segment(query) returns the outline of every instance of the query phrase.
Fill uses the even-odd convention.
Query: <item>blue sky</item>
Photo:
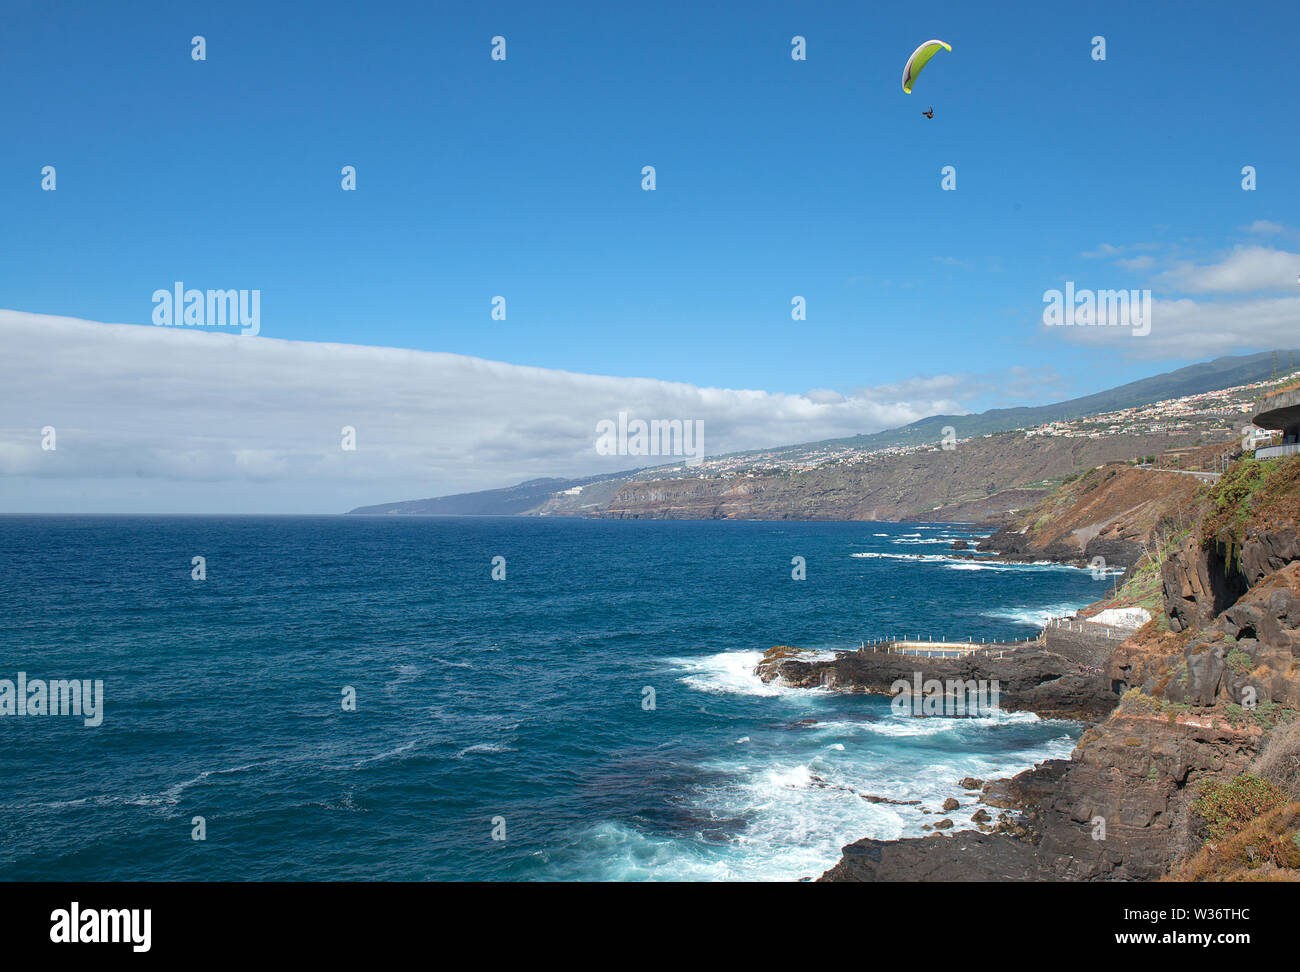
[[[542,367],[794,392],[896,381],[922,374],[1052,366],[1083,391],[1174,365],[1091,351],[1060,361],[1060,343],[1040,334],[1041,292],[1067,278],[1108,287],[1142,286],[1140,276],[1080,257],[1100,245],[1161,244],[1211,252],[1231,245],[1252,221],[1300,222],[1300,142],[1295,101],[1300,72],[1281,39],[1300,35],[1300,7],[1280,2],[1253,5],[1248,15],[1220,3],[1152,4],[912,4],[313,4],[311,17],[289,4],[7,4],[0,198],[4,219],[0,306],[97,320],[148,323],[150,293],[179,278],[197,287],[260,288],[266,336],[450,351]],[[900,92],[901,64],[916,43],[934,35],[950,42],[908,97]],[[36,192],[43,164],[57,165],[58,192]],[[341,165],[358,166],[358,192],[339,190]],[[1240,190],[1241,165],[1258,166],[1259,190]],[[939,168],[957,166],[958,191],[939,190]],[[791,296],[808,298],[808,322],[790,321]],[[641,165],[657,166],[658,190],[640,191]],[[491,296],[508,298],[507,322],[489,320]],[[190,60],[191,35],[207,37],[208,61]],[[807,36],[808,60],[790,60],[792,35]],[[507,37],[507,61],[488,58],[493,34]],[[1107,37],[1107,61],[1091,60],[1089,39]]]
[[[965,408],[1062,399],[1217,355],[1280,346],[1293,334],[1300,219],[1299,66],[1284,39],[1300,36],[1300,5],[1276,0],[1240,10],[1226,3],[800,3],[518,4],[40,3],[9,0],[1,34],[0,309],[148,326],[153,292],[182,279],[188,287],[260,289],[262,337],[458,353],[515,365],[793,395],[858,390],[924,410],[936,401]],[[1043,328],[1043,292],[1068,280],[1093,288],[1151,288],[1167,316],[1146,341],[1125,333]],[[907,97],[899,89],[903,61],[928,37],[949,41]],[[357,166],[357,192],[340,190],[341,166]],[[40,191],[43,165],[57,166],[57,191]],[[943,165],[957,167],[957,191],[939,189]],[[657,167],[657,190],[641,191],[641,166]],[[807,37],[807,61],[790,59],[793,35]],[[493,296],[507,297],[507,321],[489,318]],[[191,60],[191,36],[206,37],[207,61]],[[1257,167],[1258,189],[1242,191],[1241,167]],[[790,320],[794,295],[808,300],[808,320]],[[492,36],[506,37],[507,60],[489,58]],[[1106,61],[1089,56],[1094,35],[1106,37]]]

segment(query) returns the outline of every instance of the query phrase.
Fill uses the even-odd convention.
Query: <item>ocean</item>
[[[895,716],[885,698],[766,686],[751,673],[762,651],[780,643],[826,652],[885,635],[1006,639],[1032,636],[1042,619],[1093,602],[1110,584],[1073,567],[971,562],[949,553],[951,541],[978,535],[944,524],[620,521],[521,518],[0,516],[0,679],[89,679],[103,682],[102,725],[69,715],[0,716],[0,878],[11,880],[792,880],[820,875],[853,839],[919,835],[947,796],[963,800],[953,819],[964,828],[975,809],[957,781],[1008,775],[1071,750],[1082,727],[1025,714],[916,719]],[[795,556],[806,561],[806,580],[791,579]],[[205,580],[193,580],[195,557],[204,557]],[[504,580],[492,579],[496,557],[504,558]],[[871,802],[870,795],[922,806]]]

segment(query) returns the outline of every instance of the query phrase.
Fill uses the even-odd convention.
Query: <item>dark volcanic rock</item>
[[[862,798],[874,804],[886,804],[904,806],[914,806],[919,805],[921,801],[917,800],[900,800],[883,797],[877,795],[861,794]]]
[[[1247,584],[1253,587],[1269,574],[1281,569],[1291,562],[1300,561],[1300,533],[1296,529],[1264,530],[1253,528],[1248,530],[1241,551],[1240,565]]]
[[[956,551],[967,550],[970,546],[967,540],[959,539],[951,544],[950,549]]]
[[[1188,808],[1202,779],[1236,775],[1244,770],[1255,753],[1257,738],[1226,725],[1214,727],[1118,712],[1106,722],[1089,730],[1080,741],[1058,788],[1042,802],[1040,856],[1044,867],[1072,880],[1154,880],[1165,873],[1188,820]]]
[[[992,781],[984,785],[980,802],[1001,809],[1031,810],[1042,805],[1059,787],[1070,764],[1069,760],[1047,760],[1028,770],[1024,771],[1012,778]]]
[[[1161,571],[1165,609],[1168,616],[1170,629],[1175,632],[1203,627],[1217,615],[1236,601],[1247,589],[1245,576],[1229,559],[1228,552],[1217,542],[1203,548],[1196,534],[1186,538],[1166,560]]]
[[[1300,706],[1300,560],[1270,573],[1211,622],[1192,634],[1180,654],[1170,655],[1138,647],[1126,648],[1116,656],[1115,672],[1124,682],[1141,688],[1148,695],[1159,695],[1171,702],[1207,706],[1224,703],[1242,703],[1252,696],[1256,703],[1275,702],[1293,709]]]
[[[1105,678],[1078,674],[1078,663],[1062,656],[1038,649],[1019,649],[1000,659],[976,653],[957,659],[944,659],[873,651],[869,648],[841,653],[832,661],[807,661],[783,647],[769,650],[755,671],[767,683],[778,678],[795,687],[824,687],[891,695],[898,679],[913,685],[918,672],[922,679],[998,682],[1000,708],[1010,711],[1032,711],[1045,717],[1093,720],[1103,718],[1114,708],[1118,698]]]
[[[1191,810],[1204,780],[1228,780],[1245,771],[1259,751],[1264,720],[1252,719],[1248,698],[1300,709],[1300,531],[1294,526],[1298,483],[1292,466],[1273,496],[1254,497],[1247,508],[1255,518],[1240,534],[1229,516],[1220,523],[1208,517],[1163,561],[1161,576],[1168,631],[1156,619],[1111,654],[1107,666],[1114,691],[1135,688],[1112,713],[1082,736],[1069,761],[1048,761],[1012,779],[986,783],[979,801],[1000,811],[995,822],[983,809],[970,818],[981,830],[890,841],[864,840],[845,846],[841,860],[821,880],[993,880],[1148,881],[1163,877],[1202,847],[1205,824]],[[1186,478],[1104,470],[1078,481],[1079,513],[1062,526],[1057,514],[997,531],[986,546],[1010,557],[1056,556],[1051,545],[1071,536],[1086,554],[1103,556],[1113,566],[1132,553],[1118,545],[1176,522],[1166,515],[1139,520],[1132,489],[1192,488]],[[1005,708],[1080,712],[1101,704],[1097,682],[1065,667],[1058,649],[1013,656],[1026,664],[1022,677],[992,673],[993,662],[982,661],[986,677],[1006,678]],[[878,655],[877,659],[777,671],[823,684],[882,692],[881,683],[912,664],[926,668],[928,677],[946,678],[963,664]],[[1181,513],[1198,495],[1177,496],[1148,510]],[[1087,509],[1093,495],[1111,488],[1105,509]]]
[[[819,879],[827,882],[850,881],[931,881],[954,882],[999,881],[1040,881],[1057,879],[1039,867],[1034,846],[1007,835],[962,831],[950,835],[887,841],[863,839],[844,847],[842,859]]]

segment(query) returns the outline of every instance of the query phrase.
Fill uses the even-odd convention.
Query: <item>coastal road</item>
[[[1136,467],[1147,471],[1195,476],[1203,482],[1214,482],[1223,475],[1219,472],[1188,470],[1164,469],[1145,466],[1140,466]]]

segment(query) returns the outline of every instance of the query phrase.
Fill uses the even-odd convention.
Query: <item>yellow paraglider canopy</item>
[[[912,94],[912,86],[920,72],[934,55],[941,49],[951,52],[951,46],[942,40],[931,39],[918,46],[906,63],[902,78],[902,88],[905,93]]]

